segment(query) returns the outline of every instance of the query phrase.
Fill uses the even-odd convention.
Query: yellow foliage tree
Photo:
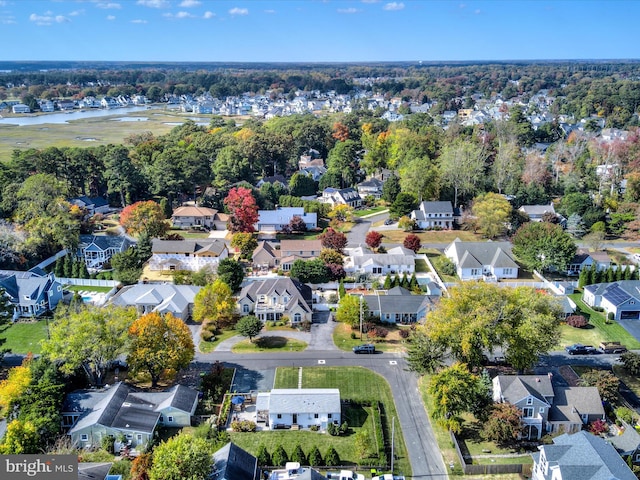
[[[11,369],[7,378],[0,383],[0,416],[5,416],[10,409],[14,401],[24,393],[33,380],[31,370],[29,366],[30,358],[23,365]]]
[[[233,313],[235,309],[235,304],[230,287],[226,283],[219,279],[210,284],[205,286],[195,295],[194,302],[193,319],[197,322],[201,322],[205,320],[216,321],[222,315],[229,315]]]

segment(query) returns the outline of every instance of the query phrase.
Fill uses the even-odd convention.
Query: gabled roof
[[[270,242],[264,241],[260,241],[255,249],[252,254],[253,258],[257,255],[263,251],[270,255],[272,258],[276,258],[280,256],[280,252],[273,247]]]
[[[511,244],[508,242],[463,242],[457,239],[447,247],[446,251],[451,253],[455,259],[454,263],[458,264],[461,268],[478,268],[485,265],[490,265],[499,268],[519,268],[511,255]]]
[[[156,238],[152,240],[152,253],[185,254],[200,254],[206,252],[212,252],[218,255],[222,253],[226,248],[226,244],[222,240],[214,239],[182,240],[164,240]]]
[[[35,305],[50,286],[54,275],[47,275],[43,276],[39,275],[34,271],[27,271],[29,272],[20,271],[0,270],[0,287],[4,288],[12,303],[18,303],[25,306],[30,305]]]
[[[585,291],[589,292],[596,296],[600,296],[613,305],[619,305],[631,299],[638,301],[640,301],[640,280],[625,280],[616,282],[595,284],[589,285],[584,287]]]
[[[274,295],[280,297],[285,295],[289,296],[289,301],[285,307],[288,311],[296,305],[300,305],[306,312],[311,312],[312,298],[312,292],[310,287],[290,278],[276,278],[272,279],[256,280],[251,282],[242,289],[239,296],[239,301],[246,297],[252,302],[256,303],[261,295],[265,295],[268,298]]]
[[[539,447],[549,464],[548,474],[543,476],[547,480],[551,480],[554,468],[559,468],[562,480],[634,480],[636,477],[612,446],[603,439],[585,431],[581,431],[571,435],[565,433],[553,439],[554,445],[543,445]]]
[[[322,240],[281,240],[280,245],[280,252],[294,252],[322,251]]]
[[[416,313],[430,306],[433,302],[431,298],[427,295],[415,295],[401,287],[394,287],[385,294],[382,292],[372,295],[364,295],[363,299],[366,303],[369,311],[378,311],[382,314],[387,313]]]
[[[257,458],[236,445],[232,443],[228,444],[216,451],[213,455],[214,465],[212,474],[209,478],[212,480],[260,480],[260,472],[257,465]]]
[[[180,206],[173,211],[172,217],[213,217],[217,214],[218,210],[210,208],[205,207],[191,206]]]
[[[557,422],[555,421],[564,422],[569,421],[573,423],[582,423],[581,415],[597,415],[601,417],[605,414],[601,398],[596,387],[556,387],[554,391],[556,395],[551,409],[549,413],[549,421]]]
[[[551,213],[556,214],[553,204],[549,204],[547,205],[522,205],[519,210],[525,213],[530,216],[542,216],[546,213]]]
[[[195,295],[199,292],[202,287],[190,285],[156,284],[134,284],[136,285],[125,286],[120,290],[110,299],[110,303],[120,306],[156,305],[156,308],[169,302],[178,309],[172,312],[180,311],[184,311],[189,305],[193,303]]]
[[[121,251],[129,247],[132,243],[127,237],[123,236],[101,235],[80,235],[79,249],[84,249],[90,251],[104,251],[110,248],[115,248]]]
[[[450,201],[422,201],[419,208],[423,213],[443,213],[453,215],[453,207]]]
[[[545,397],[554,397],[554,390],[550,379],[548,375],[498,375],[497,380],[500,386],[502,397],[508,403],[516,404],[528,396],[532,396],[545,403],[549,403]]]
[[[274,389],[270,391],[269,400],[269,413],[296,413],[300,414],[309,413],[329,413],[341,411],[340,394],[339,389]]]

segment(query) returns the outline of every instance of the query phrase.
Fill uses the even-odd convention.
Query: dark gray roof
[[[546,476],[543,472],[545,480],[551,480],[553,473],[554,467],[559,468],[562,480],[636,480],[635,476],[613,447],[604,440],[585,431],[581,431],[571,435],[564,434],[553,439],[554,445],[540,445],[539,449],[543,452],[550,467]]]
[[[312,298],[312,291],[310,287],[295,280],[288,278],[278,278],[274,279],[255,280],[243,287],[240,294],[239,299],[247,297],[253,302],[256,303],[260,295],[265,295],[268,297],[275,293],[278,297],[287,293],[290,299],[288,304],[284,307],[288,310],[293,307],[296,303],[300,304],[306,311],[311,312]]]
[[[585,290],[597,296],[601,296],[613,305],[618,305],[630,299],[640,300],[640,280],[623,280],[618,282],[594,284],[585,286]]]
[[[40,276],[34,271],[25,272],[21,271],[0,270],[0,287],[4,288],[10,298],[11,302],[26,306],[36,304],[42,295],[49,287],[52,281],[53,275],[49,276]],[[29,296],[29,300],[25,299]]]
[[[453,214],[453,209],[452,205],[450,201],[423,201],[420,205],[420,210],[425,213],[442,213]]]
[[[363,299],[366,303],[369,311],[380,311],[381,314],[388,313],[416,313],[421,310],[427,308],[433,303],[430,297],[426,295],[415,295],[403,288],[399,287],[394,287],[385,294],[383,293],[371,295],[364,295]]]
[[[622,454],[629,454],[637,449],[640,445],[640,435],[633,426],[623,423],[624,429],[622,435],[615,435],[608,438],[610,442],[616,449],[616,450]]]
[[[100,250],[104,251],[110,248],[115,248],[124,251],[133,243],[128,238],[123,236],[103,235],[80,235],[79,249],[84,249],[88,248],[93,244]]]
[[[511,256],[511,244],[508,242],[464,242],[456,240],[446,248],[449,251],[453,250],[453,254],[461,268],[478,268],[484,265],[489,265],[500,268],[519,268],[517,264]]]
[[[206,251],[210,251],[214,252],[218,255],[223,252],[226,247],[224,241],[216,239],[180,240],[171,240],[153,239],[152,244],[152,253],[168,253],[185,254],[183,253],[196,254]]]
[[[100,463],[92,462],[84,463],[80,462],[82,463],[78,463],[78,480],[104,480],[107,476],[111,468],[112,464],[111,462],[106,462]]]
[[[498,381],[500,385],[502,396],[506,402],[514,404],[529,396],[535,396],[539,401],[547,402],[546,397],[554,397],[554,390],[550,379],[548,375],[498,375]]]
[[[257,460],[254,456],[232,443],[227,444],[213,454],[214,462],[212,475],[208,478],[212,480],[260,480],[260,473],[257,467]]]
[[[596,387],[558,387],[554,388],[555,396],[553,404],[549,414],[549,421],[556,422],[563,422],[582,423],[581,415],[597,415],[601,417],[605,414],[601,398]]]

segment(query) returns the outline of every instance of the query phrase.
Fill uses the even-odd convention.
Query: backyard
[[[360,340],[359,330],[354,330],[348,325],[340,322],[333,331],[333,340],[335,345],[342,350],[351,351],[354,346],[364,343],[375,343],[376,350],[387,352],[399,352],[404,350],[405,346],[405,341],[400,335],[400,330],[404,329],[408,329],[411,327],[399,327],[394,325],[384,326],[390,331],[386,338],[377,340],[369,339],[365,332]],[[352,333],[355,334],[355,338],[352,338]]]
[[[41,347],[40,342],[47,338],[48,326],[48,320],[43,319],[34,322],[30,321],[21,321],[14,323],[10,323],[0,326],[0,349],[6,348],[11,350],[12,353],[25,354],[29,353],[38,354],[41,352]]]

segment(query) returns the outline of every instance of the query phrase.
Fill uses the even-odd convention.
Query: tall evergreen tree
[[[410,289],[412,289],[412,290],[418,287],[419,287],[415,273],[413,273],[410,280],[409,285]]]
[[[73,267],[72,262],[71,255],[67,254],[64,258],[63,272],[63,276],[66,278],[71,278],[73,272],[72,271]]]
[[[392,280],[390,274],[387,274],[384,281],[383,288],[383,289],[388,290],[391,288],[392,288]]]
[[[579,275],[578,286],[580,288],[582,288],[588,284],[589,278],[589,270],[583,267],[580,271]]]
[[[340,300],[341,299],[345,296],[346,296],[346,290],[344,284],[343,279],[341,279],[339,285],[338,291],[339,295]]]
[[[400,282],[400,286],[404,288],[408,289],[410,285],[409,284],[409,280],[407,276],[406,272],[405,272]]]

